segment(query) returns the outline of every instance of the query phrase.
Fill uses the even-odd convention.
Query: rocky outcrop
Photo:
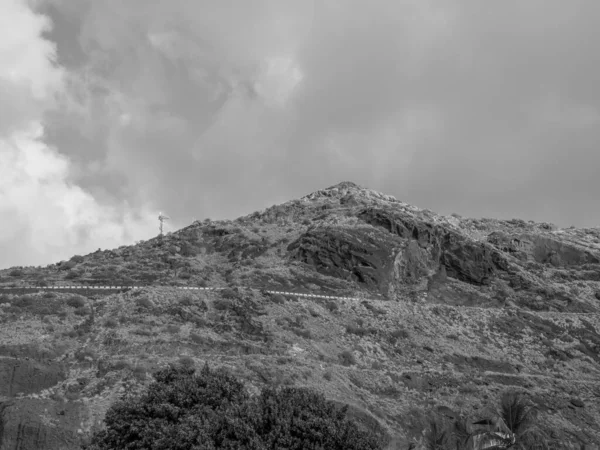
[[[368,229],[364,228],[344,229],[331,227],[322,229],[316,228],[308,231],[295,241],[290,244],[287,249],[291,259],[302,262],[311,266],[320,273],[345,280],[353,280],[386,294],[394,266],[394,254],[391,248],[402,245],[401,240],[396,238],[387,240]]]
[[[492,244],[501,251],[509,253],[521,261],[534,261],[538,263],[550,265],[556,267],[563,267],[578,266],[586,264],[600,264],[600,257],[587,250],[583,249],[573,244],[561,241],[555,237],[550,235],[518,234],[511,234],[500,232],[493,232],[488,237],[488,242]]]
[[[359,212],[358,217],[365,222],[374,226],[384,228],[392,234],[404,239],[414,240],[422,248],[427,249],[431,260],[428,265],[432,267],[443,265],[448,276],[475,285],[489,284],[497,271],[509,271],[509,264],[505,257],[497,250],[484,242],[475,242],[453,230],[446,227],[412,217],[407,213],[392,211],[387,209],[369,208]]]

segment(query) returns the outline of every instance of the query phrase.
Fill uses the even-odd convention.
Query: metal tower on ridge
[[[162,212],[159,212],[159,214],[158,218],[160,223],[159,228],[161,237],[163,234],[163,225],[164,221],[169,219],[171,218],[167,216],[162,214]]]

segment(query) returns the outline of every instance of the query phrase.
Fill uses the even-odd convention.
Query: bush
[[[118,325],[118,321],[113,318],[109,318],[104,322],[104,326],[108,328],[116,328]]]
[[[66,274],[65,279],[68,280],[72,280],[80,277],[81,275],[82,274],[76,271],[70,271]]]
[[[330,300],[326,303],[326,307],[330,312],[334,312],[338,310],[339,308],[338,304],[332,300]]]
[[[206,343],[206,339],[200,335],[196,333],[190,333],[190,335],[189,337],[191,341],[197,344],[201,344]]]
[[[221,311],[227,310],[231,308],[232,304],[233,303],[229,300],[225,299],[216,299],[213,304],[215,309]]]
[[[75,255],[69,259],[71,260],[69,261],[76,263],[80,263],[84,261],[84,257],[80,255]]]
[[[13,299],[11,303],[13,307],[23,308],[27,308],[33,306],[37,300],[33,297],[28,295],[25,295],[25,296]]]
[[[177,334],[179,333],[181,329],[180,326],[172,324],[168,325],[167,325],[165,329],[168,333]]]
[[[295,334],[306,339],[311,339],[312,337],[310,330],[299,329],[293,328],[295,329],[292,329]]]
[[[82,297],[76,296],[72,296],[66,300],[66,304],[71,307],[75,308],[79,308],[84,307],[86,302],[85,301]]]
[[[74,314],[78,316],[84,316],[89,314],[90,312],[90,310],[88,308],[84,307],[79,307],[75,309]]]
[[[192,297],[188,296],[183,296],[178,302],[180,305],[185,306],[190,306],[193,304],[193,300]]]
[[[351,351],[347,350],[345,350],[339,355],[340,359],[341,360],[343,365],[347,366],[354,365],[357,363],[356,359],[354,355]]]
[[[234,449],[263,450],[275,448],[299,449],[310,448],[323,448],[335,450],[373,450],[383,448],[382,438],[374,432],[347,418],[348,406],[339,407],[321,394],[306,388],[282,387],[267,387],[257,396],[251,399],[242,382],[223,369],[211,370],[206,364],[198,375],[192,367],[180,364],[170,366],[154,374],[155,380],[142,395],[127,394],[110,407],[104,419],[106,428],[94,434],[89,445],[83,447],[88,450],[129,449],[144,449],[153,450],[173,448],[180,450],[229,448]]]
[[[136,305],[141,308],[150,309],[154,307],[154,303],[148,298],[146,297],[136,298]]]
[[[391,338],[390,340],[394,343],[399,339],[406,339],[410,337],[410,335],[407,330],[403,328],[399,328],[391,332]]]
[[[64,262],[60,264],[59,269],[60,270],[69,270],[73,269],[76,265],[76,263],[72,261],[67,261],[69,262]]]
[[[362,337],[363,336],[367,334],[368,330],[359,326],[357,326],[353,324],[350,324],[346,326],[346,333],[350,334],[354,334]]]
[[[273,296],[272,294],[271,300],[275,303],[280,304],[284,304],[285,302],[285,297],[281,294],[274,294]]]

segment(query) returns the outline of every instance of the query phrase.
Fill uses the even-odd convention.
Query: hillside
[[[106,409],[122,392],[138,390],[149,383],[152,370],[183,358],[230,369],[254,391],[267,384],[307,386],[351,407],[352,414],[365,424],[388,434],[391,448],[407,448],[408,442],[420,435],[425,418],[435,414],[484,418],[503,390],[520,390],[540,409],[540,424],[565,448],[579,448],[582,443],[600,445],[600,229],[557,229],[553,224],[438,215],[352,183],[346,182],[232,221],[200,221],[171,234],[112,250],[101,250],[45,267],[18,267],[0,271],[0,286],[40,286],[40,293],[0,295],[0,449],[74,449],[100,426]],[[136,285],[144,288],[107,295],[91,290],[89,296],[43,290],[48,285]],[[271,295],[264,290],[319,294],[352,298],[332,300],[295,295]],[[184,286],[220,287],[224,290],[183,291]]]

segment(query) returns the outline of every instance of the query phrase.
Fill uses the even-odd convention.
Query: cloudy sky
[[[0,238],[0,267],[47,264],[102,248],[116,247],[156,235],[159,210],[171,215],[167,230],[184,227],[196,219],[234,218],[346,180],[390,194],[406,202],[446,214],[548,221],[564,227],[600,225],[600,51],[600,3],[596,0],[443,0],[127,0],[0,0],[0,213],[4,221]]]

